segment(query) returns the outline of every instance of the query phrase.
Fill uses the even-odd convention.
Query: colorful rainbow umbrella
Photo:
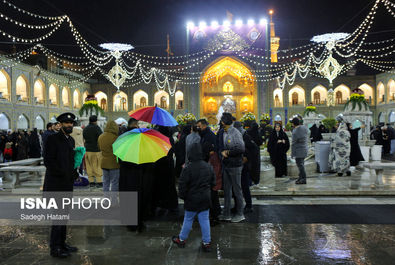
[[[137,128],[139,129],[134,129],[123,134],[113,143],[113,154],[117,157],[124,161],[131,162],[137,164],[150,163],[155,162],[161,158],[166,156],[171,147],[171,145],[168,138],[162,134],[155,130],[151,129],[141,128]]]
[[[172,116],[169,112],[161,108],[154,106],[156,107],[144,107],[134,111],[132,111],[128,113],[130,117],[153,124],[165,126],[177,126],[178,124],[177,122]]]

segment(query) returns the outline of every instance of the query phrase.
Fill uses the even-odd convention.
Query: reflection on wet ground
[[[68,241],[81,249],[78,253],[65,260],[54,259],[49,256],[47,245],[48,227],[0,227],[0,264],[102,264],[142,264],[146,265],[189,264],[308,264],[394,264],[395,256],[395,225],[333,224],[269,224],[243,223],[235,224],[225,223],[215,226],[212,230],[212,236],[213,244],[211,253],[204,253],[200,251],[200,227],[195,223],[185,249],[180,249],[171,243],[170,237],[178,233],[182,222],[167,222],[147,222],[147,230],[141,234],[130,232],[124,227],[69,227]]]

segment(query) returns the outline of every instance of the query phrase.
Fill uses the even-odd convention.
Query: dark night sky
[[[185,26],[187,21],[191,20],[196,23],[203,19],[209,23],[214,18],[221,23],[226,17],[226,9],[235,15],[233,19],[240,18],[246,21],[249,17],[258,20],[262,17],[268,16],[267,11],[272,7],[275,11],[274,21],[276,24],[276,34],[281,37],[280,49],[306,44],[312,36],[323,33],[341,31],[352,32],[361,22],[374,4],[373,0],[259,0],[216,0],[212,1],[182,0],[155,0],[137,1],[115,0],[110,1],[100,0],[13,0],[9,0],[14,4],[32,12],[44,15],[56,15],[67,14],[84,37],[93,45],[103,42],[120,42],[129,43],[135,46],[137,52],[142,52],[154,55],[165,55],[166,41],[166,33],[170,34],[172,49],[176,56],[184,53],[185,33]],[[376,32],[395,28],[393,17],[381,6],[378,11],[377,18],[371,31]],[[68,45],[75,44],[67,28],[63,26],[61,30],[50,39],[45,41],[46,44]],[[0,11],[16,19],[27,22],[26,16],[21,17],[1,3]],[[386,39],[394,37],[395,31],[382,34],[372,34],[368,40]],[[48,46],[64,53],[73,54],[77,51],[70,46]],[[4,29],[4,24],[0,22],[0,26]]]

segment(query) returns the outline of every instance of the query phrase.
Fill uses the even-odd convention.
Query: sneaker
[[[96,188],[102,188],[103,187],[103,183],[96,183]]]
[[[93,182],[90,182],[89,184],[90,188],[93,188],[97,185]]]
[[[234,223],[238,223],[244,220],[245,220],[245,219],[244,215],[238,215],[234,216],[232,219],[231,217],[231,222]]]
[[[185,240],[182,240],[178,237],[180,236],[173,236],[172,238],[172,242],[178,245],[179,248],[184,248],[185,246]]]
[[[211,243],[203,243],[203,241],[201,245],[203,252],[211,252]]]
[[[223,221],[231,221],[232,218],[229,216],[219,215],[218,218],[218,220]]]
[[[346,174],[347,176],[351,176],[351,171],[347,171]]]

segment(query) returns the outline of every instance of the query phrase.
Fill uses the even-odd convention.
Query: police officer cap
[[[62,123],[63,122],[74,122],[76,117],[73,113],[67,112],[62,114],[57,117],[57,121]]]

